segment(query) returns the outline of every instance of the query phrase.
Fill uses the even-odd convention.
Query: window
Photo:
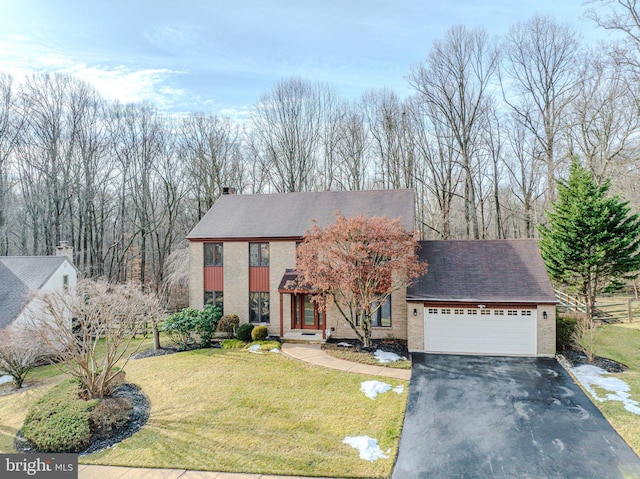
[[[464,313],[464,309],[454,309],[454,314],[459,315],[463,315]]]
[[[269,266],[269,243],[250,243],[249,246],[250,267],[256,267],[263,266],[261,267]]]
[[[204,266],[223,266],[223,243],[204,243]]]
[[[531,310],[522,310],[521,313],[522,316],[531,316],[532,314]]]
[[[204,305],[213,304],[219,306],[223,313],[223,291],[204,291]]]
[[[482,310],[481,308],[481,313],[479,314],[484,315],[491,315],[491,310],[489,309],[483,308]]]
[[[436,308],[428,308],[428,314],[436,314],[438,313],[438,309]]]
[[[69,288],[69,276],[68,274],[64,274],[62,278],[63,285],[63,289],[66,290],[70,289]]]
[[[249,319],[251,323],[270,323],[269,302],[269,292],[249,292]]]
[[[518,311],[516,310],[507,310],[507,315],[512,316],[516,316],[518,315]]]
[[[504,310],[495,310],[494,313],[496,315],[504,315]]]
[[[467,312],[467,314],[472,315],[477,315],[477,309],[468,309]]]
[[[371,319],[373,327],[391,327],[391,297],[388,297],[385,303],[381,305],[379,309],[373,314]],[[374,303],[374,308],[378,306],[378,302]]]
[[[451,314],[451,309],[447,308],[442,308],[441,313],[444,314]]]

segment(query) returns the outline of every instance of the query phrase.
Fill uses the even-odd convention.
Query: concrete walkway
[[[164,469],[136,468],[113,466],[79,465],[78,474],[78,479],[298,479],[294,476],[278,476],[258,474],[248,474],[201,471],[190,471],[182,469]],[[335,358],[326,354],[318,344],[304,344],[282,343],[282,352],[289,357],[315,365],[347,372],[379,376],[398,379],[409,380],[411,375],[411,370],[387,368],[380,366],[365,365]],[[317,479],[328,479],[326,478],[313,478]]]

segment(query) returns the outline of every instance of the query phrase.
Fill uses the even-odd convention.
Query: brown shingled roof
[[[316,220],[319,227],[324,227],[335,222],[335,212],[347,217],[362,215],[369,217],[380,217],[385,216],[390,219],[401,218],[405,228],[412,231],[415,227],[414,214],[414,191],[410,189],[388,190],[338,191],[249,195],[222,195],[189,234],[187,239],[282,238],[301,238],[312,225],[312,220]]]
[[[407,293],[407,301],[478,302],[549,304],[558,303],[535,240],[464,240],[462,241],[420,241],[419,260],[428,262],[428,272],[409,287]]]

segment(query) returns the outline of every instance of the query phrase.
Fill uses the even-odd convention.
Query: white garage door
[[[504,309],[480,308],[426,307],[425,312],[425,351],[431,353],[485,354],[492,355],[515,355],[536,356],[536,338],[537,334],[535,309]]]

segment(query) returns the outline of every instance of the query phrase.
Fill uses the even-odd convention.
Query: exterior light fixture
[[[413,316],[417,316],[418,312],[417,313],[417,308],[414,308],[413,311]]]
[[[547,319],[548,317],[547,311],[543,311],[543,319]]]
[[[486,308],[486,305],[484,304],[478,304],[478,308],[482,310],[482,309]]]

